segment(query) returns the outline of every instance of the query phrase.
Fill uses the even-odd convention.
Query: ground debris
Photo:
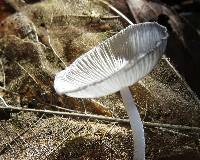
[[[93,100],[81,99],[76,99],[64,96],[58,96],[53,89],[53,81],[55,73],[61,70],[82,54],[123,28],[124,22],[107,7],[99,2],[92,0],[44,0],[32,4],[33,1],[24,1],[23,5],[16,4],[17,12],[1,21],[0,32],[0,55],[2,63],[0,74],[1,85],[0,90],[0,94],[4,99],[8,105],[15,107],[31,108],[43,110],[50,109],[55,111],[63,109],[70,111],[82,112],[107,116],[117,118],[127,118],[119,93]],[[17,111],[8,113],[8,116],[0,121],[0,159],[65,159],[69,160],[98,159],[114,159],[127,160],[133,158],[133,144],[131,131],[129,125],[114,123],[109,123],[105,121],[76,118],[67,118],[63,116]],[[200,111],[199,102],[188,89],[184,79],[181,79],[166,61],[163,58],[160,63],[151,74],[138,83],[131,87],[136,102],[140,109],[141,115],[144,121],[193,126],[199,127]],[[187,156],[189,153],[194,155],[194,160],[198,159],[199,153],[199,133],[179,132],[173,129],[169,129],[165,130],[160,127],[156,128],[145,128],[147,148],[147,159],[172,159],[177,156]],[[0,114],[6,115],[0,109]],[[14,22],[17,16],[17,23]],[[15,24],[11,26],[11,22]]]

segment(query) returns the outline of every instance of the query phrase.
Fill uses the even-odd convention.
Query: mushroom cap
[[[166,47],[168,34],[166,28],[162,26],[155,22],[147,22],[143,23],[131,25],[121,31],[110,38],[101,43],[97,46],[84,54],[77,59],[68,67],[60,72],[56,74],[54,82],[54,88],[58,94],[65,94],[72,97],[83,98],[95,98],[111,94],[116,92],[120,90],[125,87],[129,86],[133,84],[142,78],[150,72],[158,62],[163,54]]]

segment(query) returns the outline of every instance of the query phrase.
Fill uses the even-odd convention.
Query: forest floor
[[[53,87],[54,78],[56,73],[72,63],[75,59],[107,38],[113,35],[129,24],[109,6],[99,1],[91,0],[53,0],[5,1],[0,0],[0,98],[0,159],[22,159],[26,160],[31,159],[90,160],[126,160],[133,159],[133,151],[134,153],[132,134],[125,109],[119,93],[96,99],[80,99],[57,95]],[[198,50],[195,46],[199,44],[199,32],[200,28],[199,21],[191,15],[191,10],[187,10],[187,5],[191,5],[195,15],[199,14],[192,3],[168,2],[168,6],[155,2],[144,1],[144,7],[142,11],[137,7],[130,10],[124,0],[115,1],[111,0],[109,2],[134,22],[157,21],[167,26],[170,36],[166,52],[167,58],[164,56],[154,70],[148,75],[130,88],[144,124],[146,144],[146,159],[151,160],[200,160],[200,107],[198,81],[197,75],[199,64]],[[192,25],[186,24],[186,19],[183,20],[183,14]],[[153,12],[145,5],[152,6]],[[184,70],[187,66],[191,69]],[[157,13],[151,15],[147,13]],[[188,30],[186,34],[185,26]]]

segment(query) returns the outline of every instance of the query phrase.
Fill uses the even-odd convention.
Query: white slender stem
[[[130,124],[133,132],[134,148],[134,160],[145,160],[145,144],[144,131],[143,124],[140,117],[139,113],[132,97],[132,95],[128,87],[126,87],[122,89],[121,88],[120,92],[126,109],[130,120]]]

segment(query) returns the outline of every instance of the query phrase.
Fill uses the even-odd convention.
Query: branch
[[[120,16],[128,23],[132,25],[134,23],[132,22],[121,12],[113,6],[104,0],[98,0],[105,5],[106,5],[112,10],[118,14]]]
[[[108,117],[104,116],[88,114],[76,113],[72,113],[56,111],[48,110],[33,109],[18,107],[14,107],[6,105],[5,107],[1,106],[0,105],[0,109],[15,111],[23,111],[27,112],[42,113],[48,114],[59,115],[75,117],[85,118],[94,119],[102,120],[112,122],[124,123],[129,124],[129,120],[128,119],[124,119]],[[179,125],[164,124],[158,123],[147,122],[143,122],[145,127],[158,127],[174,129],[179,130],[186,130],[191,131],[200,132],[200,128],[198,127],[194,127]],[[0,98],[3,99],[1,96]]]

